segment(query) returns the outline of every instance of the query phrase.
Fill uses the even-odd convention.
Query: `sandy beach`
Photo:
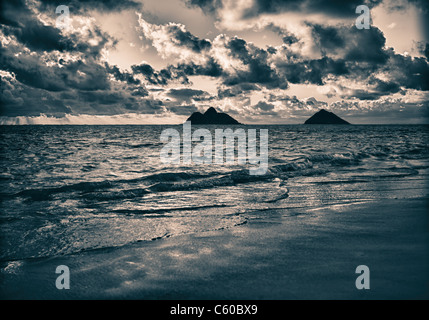
[[[303,212],[294,208],[295,215],[285,214],[289,210],[271,212],[240,226],[222,230],[185,235],[127,246],[122,248],[97,250],[68,256],[43,259],[11,262],[2,269],[1,299],[429,299],[429,232],[427,199],[414,199],[364,202],[338,206],[329,206]],[[58,290],[55,286],[56,277],[55,270],[58,265],[67,265],[70,270],[70,290]],[[367,265],[370,270],[370,290],[357,290],[355,285],[357,265]]]

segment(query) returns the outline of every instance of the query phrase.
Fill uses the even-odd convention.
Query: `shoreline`
[[[276,210],[252,219],[248,223],[228,229],[183,235],[117,248],[22,262],[1,272],[0,299],[93,299],[202,300],[209,299],[232,300],[238,299],[261,300],[315,299],[429,299],[429,240],[428,198],[414,198],[363,202],[309,209],[286,209]],[[355,268],[360,265],[367,265],[370,270],[370,290],[357,290],[355,286]],[[70,290],[58,290],[55,286],[55,268],[61,264],[70,268]],[[290,215],[291,210],[299,214]]]

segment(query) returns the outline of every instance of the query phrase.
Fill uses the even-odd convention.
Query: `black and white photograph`
[[[263,315],[263,301],[310,300],[429,300],[429,1],[425,0],[51,0],[0,0],[0,300],[113,300],[166,301],[158,311],[161,319],[180,315],[195,318]]]

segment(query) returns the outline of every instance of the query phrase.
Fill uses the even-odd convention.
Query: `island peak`
[[[195,112],[186,120],[194,124],[212,124],[229,125],[233,125],[240,124],[239,122],[227,114],[225,113],[218,112],[215,108],[211,107],[203,114],[200,112]]]
[[[316,113],[308,119],[306,120],[304,124],[351,124],[336,115],[332,112],[327,111],[324,109],[322,109]]]

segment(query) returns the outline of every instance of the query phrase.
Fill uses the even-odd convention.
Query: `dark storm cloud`
[[[15,51],[11,51],[10,48],[6,48],[0,45],[0,64],[2,65],[2,69],[14,73],[17,80],[31,87],[43,89],[50,91],[58,91],[65,90],[66,86],[62,78],[58,76],[58,74],[53,67],[49,67],[40,61],[39,57],[35,56],[27,55],[20,56],[19,58],[15,56]]]
[[[390,75],[392,79],[396,81],[399,85],[412,89],[427,91],[429,90],[429,64],[427,58],[405,56],[396,54],[391,50],[389,50],[390,57],[389,61],[384,68]]]
[[[423,91],[429,90],[429,66],[427,58],[414,57],[398,54],[391,48],[386,48],[386,40],[382,32],[376,26],[368,30],[359,30],[353,26],[341,25],[330,25],[330,26],[306,23],[311,29],[311,33],[315,46],[323,57],[318,59],[309,59],[290,49],[290,45],[286,43],[282,46],[268,52],[276,56],[274,63],[276,71],[291,83],[296,84],[308,84],[323,85],[328,82],[333,83],[340,89],[339,98],[356,98],[360,100],[376,100],[397,93],[404,95],[406,89],[413,89]],[[347,79],[349,88],[342,86],[342,79]],[[236,46],[238,53],[244,53],[243,46]],[[281,30],[272,29],[280,35]],[[228,90],[224,90],[223,95],[230,93]],[[326,95],[333,96],[331,90]],[[380,80],[379,76],[389,79]],[[359,83],[359,88],[352,87]],[[426,48],[422,44],[420,48]]]
[[[239,60],[246,68],[242,70],[225,70],[215,61],[214,57],[210,57],[204,64],[198,65],[192,62],[185,64],[180,64],[176,67],[181,70],[188,76],[195,75],[204,75],[214,77],[222,78],[222,83],[228,86],[234,86],[243,83],[261,84],[268,88],[280,88],[285,89],[288,85],[286,79],[279,76],[276,70],[272,68],[268,60],[271,53],[263,49],[258,48],[252,44],[249,44],[243,39],[235,37],[225,41],[225,49],[227,49],[228,55],[235,59]]]
[[[112,89],[88,91],[84,90],[74,89],[58,92],[43,90],[25,85],[18,81],[7,77],[2,77],[0,80],[0,88],[2,91],[0,98],[1,105],[0,110],[0,116],[36,116],[42,113],[51,116],[63,116],[66,114],[100,114],[111,115],[131,112],[154,113],[158,113],[163,111],[163,102],[147,97],[147,91],[141,87],[134,87],[134,91],[128,90],[118,90]]]
[[[384,81],[376,78],[372,76],[372,77],[369,78],[368,84],[373,85],[376,92],[380,93],[381,95],[385,95],[398,92],[401,90],[400,86],[396,83],[392,81]]]
[[[26,115],[35,116],[43,113],[57,115],[63,115],[71,112],[70,107],[66,105],[65,101],[53,92],[46,91],[31,87],[26,86],[15,80],[5,77],[0,77],[0,116],[17,116]]]
[[[273,31],[273,32],[278,34],[286,45],[290,45],[299,41],[299,38],[294,34],[282,28],[271,23],[266,26],[267,29]]]
[[[232,56],[238,58],[244,62],[248,63],[250,59],[250,55],[247,48],[247,44],[245,40],[240,38],[234,37],[227,43],[226,47],[230,49]]]
[[[31,87],[52,91],[59,91],[72,89],[91,90],[98,90],[109,89],[108,73],[104,66],[100,65],[96,61],[89,59],[84,62],[82,60],[65,62],[63,61],[56,65],[48,66],[38,55],[21,55],[17,57],[14,50],[0,46],[0,61],[3,69],[15,74],[17,80]]]
[[[387,94],[399,92],[401,87],[419,90],[429,90],[429,67],[427,59],[401,55],[394,52],[392,48],[385,48],[386,40],[381,30],[375,27],[365,30],[359,30],[351,26],[340,25],[336,26],[325,26],[307,23],[311,27],[314,42],[324,57],[322,59],[282,61],[277,62],[277,67],[291,83],[310,83],[320,85],[325,83],[324,79],[331,75],[347,77],[352,80],[358,80],[368,84],[372,89],[367,92],[363,90],[355,90],[353,96],[363,100],[374,99]],[[372,75],[377,72],[382,72],[389,75],[390,81],[375,80]]]
[[[260,84],[268,88],[275,88],[286,89],[288,85],[286,79],[280,76],[272,66],[269,60],[271,53],[237,37],[230,38],[225,35],[219,35],[213,42],[199,38],[187,31],[183,25],[172,23],[161,25],[150,24],[140,17],[139,21],[144,37],[151,41],[153,45],[162,57],[171,57],[178,60],[176,64],[171,64],[164,69],[164,74],[156,71],[150,66],[146,64],[132,67],[133,72],[143,74],[150,83],[164,85],[170,81],[179,79],[183,83],[189,83],[189,76],[208,76],[218,78],[226,85],[236,85],[242,82]],[[160,41],[159,39],[165,37],[169,40]],[[190,50],[196,53],[195,60]],[[237,68],[232,65],[244,65]]]
[[[20,42],[25,44],[29,48],[33,50],[50,51],[54,50],[63,51],[70,49],[72,45],[71,41],[62,37],[59,31],[59,29],[49,26],[42,25],[39,21],[33,20],[26,20],[24,28],[15,28],[13,27],[5,28],[5,35],[13,34]]]
[[[336,60],[326,57],[321,58],[322,59],[305,60],[298,62],[280,62],[276,65],[280,73],[290,82],[296,84],[300,84],[304,83],[322,85],[324,84],[324,79],[330,75],[338,76],[349,74],[345,61],[341,59],[340,60]]]
[[[381,30],[374,26],[369,29],[358,30],[354,25],[326,25],[322,23],[318,24],[307,22],[307,26],[311,28],[314,44],[320,51],[322,58],[312,59],[301,57],[296,52],[288,51],[288,47],[300,41],[297,36],[273,24],[269,24],[266,28],[276,33],[282,38],[284,44],[283,53],[287,56],[275,60],[274,66],[268,62],[271,55],[279,54],[279,48],[269,47],[265,50],[257,48],[252,50],[244,39],[234,38],[224,45],[230,52],[231,56],[243,62],[248,68],[234,73],[223,71],[221,75],[225,88],[220,89],[218,93],[219,97],[235,96],[242,93],[237,88],[231,89],[242,83],[262,84],[268,88],[285,88],[287,81],[297,84],[304,83],[322,85],[326,84],[326,79],[334,77],[338,79],[342,77],[365,84],[369,89],[351,89],[353,96],[363,100],[376,99],[385,95],[402,92],[402,88],[421,90],[428,90],[428,65],[427,60],[420,58],[414,58],[397,54],[391,49],[386,48],[386,39]],[[329,1],[313,0],[300,1],[296,0],[256,0],[253,6],[245,12],[245,17],[251,17],[263,14],[276,14],[281,12],[316,13],[327,17],[356,18],[356,7],[363,4],[373,8],[383,2],[378,0],[370,1],[355,0],[351,1],[333,0]],[[188,1],[188,3],[199,6],[207,12],[212,12],[221,7],[221,4],[210,1]],[[416,5],[427,14],[429,10],[429,2],[420,0],[409,0],[411,4]],[[370,76],[378,72],[391,76],[390,81],[383,81]],[[427,56],[428,51],[426,46],[420,51]]]
[[[209,94],[205,91],[201,90],[197,90],[189,88],[184,88],[180,89],[170,89],[167,94],[170,96],[179,100],[188,101],[192,99],[193,97],[198,96],[207,95]]]
[[[404,89],[412,89],[422,91],[429,91],[429,65],[427,59],[418,57],[403,56],[395,53],[391,48],[386,51],[388,58],[385,64],[380,64],[375,67],[372,65],[357,63],[349,63],[348,65],[350,74],[349,79],[359,81],[367,86],[367,89],[350,89],[340,96],[343,98],[349,98],[354,97],[363,100],[373,100],[396,93],[406,94]],[[379,73],[388,76],[389,80],[384,81],[375,77],[373,73]]]
[[[198,111],[198,107],[197,109],[194,105],[180,105],[176,106],[171,106],[166,109],[178,115],[189,115],[193,113],[194,112]]]
[[[49,115],[60,116],[67,113],[110,114],[122,113],[131,110],[158,112],[162,108],[152,99],[148,98],[148,93],[143,84],[129,72],[119,70],[118,66],[111,66],[101,60],[102,51],[114,47],[116,40],[95,25],[88,25],[84,33],[72,33],[62,34],[60,30],[41,21],[39,13],[43,9],[55,11],[55,5],[64,4],[51,1],[28,3],[34,7],[30,9],[24,1],[1,1],[2,10],[0,14],[1,32],[10,39],[7,46],[0,44],[0,59],[1,69],[11,74],[1,78],[1,115],[13,116],[22,115],[36,116],[42,113]],[[130,7],[131,1],[123,4],[107,1],[90,1],[85,3],[73,1],[67,5],[75,5],[83,10],[98,9],[107,11]],[[120,82],[111,81],[112,77]]]
[[[274,109],[274,105],[273,105],[269,103],[263,102],[265,101],[262,101],[258,102],[255,106],[260,109],[264,111],[269,111]]]
[[[201,75],[213,77],[218,77],[223,74],[223,70],[221,66],[211,57],[205,63],[201,64],[195,64],[194,62],[182,63],[179,64],[175,67],[170,67],[171,70],[175,70],[177,74],[177,72],[183,72],[186,76]]]
[[[189,50],[193,53],[199,54],[210,49],[212,43],[208,40],[200,38],[187,31],[185,25],[172,22],[160,25],[150,23],[143,19],[141,15],[139,14],[138,22],[140,26],[141,36],[146,40],[152,42],[152,44],[163,57],[166,58],[176,54],[179,55],[185,49]]]
[[[366,61],[356,61],[350,60],[347,65],[351,79],[363,81],[374,87],[375,90],[382,95],[389,93],[399,92],[401,87],[423,91],[429,90],[429,64],[427,59],[422,57],[415,57],[407,56],[395,53],[392,48],[383,49],[383,55],[387,56],[384,63],[369,63]],[[373,74],[377,72],[383,73],[389,77],[389,81],[374,80]]]
[[[337,27],[329,26],[324,26],[316,24],[310,25],[312,28],[312,34],[315,41],[320,47],[322,51],[331,50],[335,50],[340,47],[343,47],[345,43],[345,39],[340,35]]]
[[[372,63],[376,64],[380,63],[382,64],[387,62],[388,56],[384,50],[385,39],[381,31],[376,28],[372,28],[368,30],[366,30],[360,35],[359,35],[355,41],[356,45],[352,45],[348,50],[347,54],[345,55],[345,59],[351,61]],[[375,32],[371,30],[378,30]],[[370,30],[372,32],[366,32]]]
[[[235,97],[240,95],[245,94],[251,91],[259,91],[260,87],[257,85],[253,83],[246,83],[245,82],[232,86],[224,86],[220,88],[218,88],[218,97],[221,99],[229,97]]]
[[[146,80],[152,84],[166,84],[167,82],[166,78],[162,77],[157,73],[155,71],[151,65],[144,63],[143,63],[139,65],[135,65],[131,66],[132,70],[135,74],[141,74],[144,76]]]
[[[36,13],[29,9],[23,0],[14,0],[12,1],[1,1],[2,9],[0,15],[0,22],[2,25],[2,30],[6,36],[11,35],[15,36],[18,42],[32,50],[37,51],[52,51],[57,50],[61,52],[75,51],[79,52],[83,52],[94,57],[98,57],[102,48],[109,42],[113,45],[117,42],[107,34],[103,32],[97,27],[88,30],[88,39],[82,39],[75,34],[71,34],[66,37],[62,35],[60,29],[53,26],[43,24],[39,19]],[[100,40],[97,45],[89,45],[87,40],[96,38]]]
[[[281,12],[289,12],[312,13],[323,14],[335,17],[355,17],[356,15],[355,11],[357,6],[364,4],[371,8],[372,8],[382,2],[381,0],[369,0],[371,1],[353,0],[346,1],[340,0],[304,0],[306,1],[298,0],[255,0],[254,6],[245,12],[244,17],[252,17],[260,14],[269,13],[275,14]]]
[[[275,112],[274,111],[274,105],[270,103],[268,103],[264,101],[259,101],[256,105],[252,106],[253,111],[254,111],[259,114],[268,115],[274,115],[277,113]]]
[[[44,25],[30,9],[26,5],[24,1],[12,0],[14,1],[2,1],[1,4],[2,9],[0,15],[0,22],[5,35],[15,35],[18,41],[25,44],[29,48],[33,50],[45,50],[49,51],[56,50],[63,51],[73,46],[69,40],[62,37],[59,29],[51,26]]]
[[[77,11],[80,13],[91,10],[106,11],[118,11],[128,9],[137,9],[141,7],[141,3],[137,1],[127,0],[120,0],[122,1],[114,0],[72,0],[68,1],[60,0],[41,0],[41,10],[51,10],[55,8],[60,5],[66,5],[71,9],[69,10]]]
[[[19,24],[17,21],[16,16],[25,16],[31,14],[31,11],[27,7],[24,0],[9,0],[11,1],[4,0],[0,0],[0,23],[4,25],[9,25],[17,27]]]
[[[141,74],[145,79],[149,83],[155,85],[167,85],[169,81],[179,80],[183,84],[188,84],[189,80],[184,71],[179,67],[175,67],[171,65],[165,68],[160,70],[159,72],[155,70],[152,66],[146,63],[143,63],[139,65],[132,65],[131,68],[134,74]]]
[[[119,103],[124,101],[124,99],[123,95],[119,92],[112,91],[108,92],[102,90],[100,91],[78,91],[79,100],[86,101],[84,102],[91,103],[96,102],[97,104],[104,105],[111,105]]]
[[[276,70],[271,67],[268,61],[270,53],[269,53],[263,49],[247,44],[245,40],[235,37],[234,36],[226,45],[233,57],[240,60],[243,64],[247,66],[248,70],[239,70],[232,74],[225,75],[224,84],[229,85],[235,85],[243,82],[248,83],[262,84],[268,88],[278,88],[285,89],[288,87],[287,80],[279,75]]]
[[[352,26],[324,26],[317,24],[311,24],[306,24],[311,27],[314,41],[321,51],[322,55],[327,56],[334,57],[338,56],[348,61],[365,62],[377,64],[386,62],[388,58],[388,54],[384,50],[386,40],[381,30],[375,27],[360,30]]]
[[[204,39],[200,39],[192,34],[188,31],[184,30],[178,25],[169,25],[169,31],[173,41],[177,45],[186,47],[197,53],[198,53],[204,50],[210,49],[211,43]]]
[[[200,7],[203,11],[204,12],[209,13],[213,13],[217,10],[222,7],[222,0],[185,0],[185,3],[189,6],[195,6]]]
[[[390,93],[383,92],[379,92],[366,90],[358,89],[353,89],[350,94],[341,95],[342,98],[349,98],[351,97],[356,98],[360,100],[376,100],[385,95],[387,95]]]
[[[106,63],[105,66],[108,71],[114,76],[116,80],[128,82],[126,83],[131,84],[138,85],[140,84],[140,80],[135,78],[134,75],[128,72],[119,70],[120,69],[116,66],[111,66]]]
[[[207,62],[203,64],[197,64],[193,62],[185,63],[180,63],[176,65],[169,65],[158,72],[150,65],[146,63],[131,66],[132,71],[136,74],[140,74],[144,76],[147,81],[151,84],[158,85],[167,85],[171,81],[177,80],[183,84],[189,84],[190,82],[188,76],[201,76],[220,77],[223,73],[223,71],[219,64],[212,59],[214,58],[209,58]]]
[[[142,86],[139,86],[132,90],[131,94],[132,96],[145,97],[149,95],[147,89]]]
[[[282,34],[282,38],[283,42],[284,43],[288,45],[290,45],[299,41],[299,40],[295,35],[291,34]]]

